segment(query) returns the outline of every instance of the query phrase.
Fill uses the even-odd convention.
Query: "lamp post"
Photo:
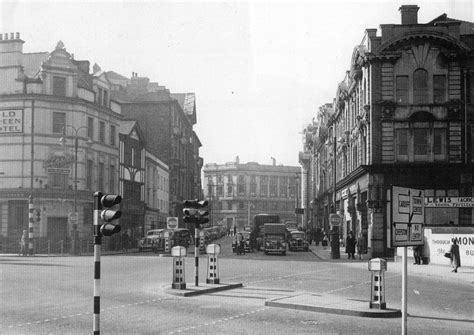
[[[339,259],[340,257],[339,231],[339,225],[331,225],[331,259]],[[337,160],[336,153],[337,147],[336,132],[335,125],[333,125],[333,154],[333,205],[333,210],[336,215],[336,183],[337,177],[336,170]]]
[[[88,127],[86,126],[82,126],[78,128],[75,127],[70,125],[66,125],[63,129],[63,136],[60,140],[60,142],[64,145],[65,145],[66,139],[66,127],[70,127],[74,132],[74,187],[73,191],[74,190],[73,194],[74,198],[74,217],[76,217],[77,209],[77,187],[78,181],[77,177],[78,165],[78,132],[82,129],[88,129]],[[90,140],[88,140],[88,143],[90,143]]]

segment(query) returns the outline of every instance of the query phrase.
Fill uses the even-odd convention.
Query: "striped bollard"
[[[220,246],[217,244],[209,244],[206,248],[206,253],[209,255],[208,260],[208,273],[206,281],[206,283],[211,284],[219,284],[220,280],[219,279],[218,258],[218,254],[220,253]]]
[[[384,273],[387,269],[387,265],[386,260],[380,258],[376,258],[370,260],[368,264],[369,268],[369,271],[371,271],[371,299],[369,305],[370,308],[386,309],[385,294],[385,282]]]
[[[28,233],[28,255],[33,255],[34,251],[34,234],[33,230],[34,224],[34,211],[33,198],[31,194],[29,197],[29,212]]]
[[[186,289],[185,274],[185,267],[184,258],[186,255],[186,248],[180,246],[176,246],[171,249],[171,255],[173,258],[173,276],[172,289]]]
[[[101,209],[102,211],[102,206],[101,202],[102,194],[101,192],[95,192],[94,195],[93,213],[94,243],[94,285],[93,292],[94,296],[93,301],[93,334],[100,334],[100,267],[101,245],[101,241],[102,239],[100,231],[100,225],[99,218]]]

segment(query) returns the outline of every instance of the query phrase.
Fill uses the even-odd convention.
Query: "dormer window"
[[[64,77],[57,76],[53,76],[53,91],[53,95],[60,96],[66,96],[66,78]]]

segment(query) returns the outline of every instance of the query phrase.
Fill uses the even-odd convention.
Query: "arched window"
[[[414,71],[413,78],[413,99],[414,104],[423,104],[428,103],[428,72],[423,69],[418,69]]]

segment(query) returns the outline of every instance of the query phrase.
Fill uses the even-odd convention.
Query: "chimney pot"
[[[13,41],[14,37],[14,33],[12,32],[10,35],[10,39],[12,39]]]
[[[16,39],[20,39],[20,33],[18,32],[16,32]]]
[[[404,25],[418,24],[418,19],[417,15],[419,8],[417,5],[403,5],[398,9],[401,13],[401,24]]]

